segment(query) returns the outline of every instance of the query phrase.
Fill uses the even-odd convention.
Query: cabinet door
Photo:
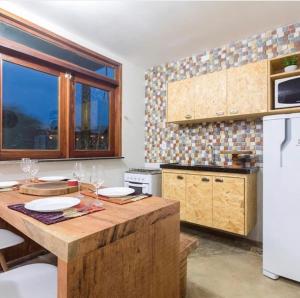
[[[224,70],[196,77],[192,79],[192,86],[191,90],[192,96],[195,106],[195,119],[212,118],[225,116],[227,112],[226,87],[226,70]]]
[[[191,89],[190,90],[191,84],[191,79],[188,79],[180,81],[172,82],[168,83],[167,116],[167,122],[183,121],[190,120],[194,119],[194,104],[191,99],[190,95]]]
[[[212,183],[213,177],[201,175],[186,175],[186,220],[190,222],[202,225],[208,226],[212,226]]]
[[[163,173],[163,197],[167,199],[170,199],[180,201],[180,219],[185,221],[186,201],[185,197],[186,198],[185,194],[186,190],[186,181],[185,177],[187,177],[183,174],[171,173]]]
[[[231,68],[227,70],[227,95],[228,115],[236,115],[258,113],[267,112],[267,84],[268,78],[267,65],[267,61],[265,60],[259,62],[247,64],[243,66]]]
[[[239,178],[219,177],[215,176],[213,183],[213,226],[216,228],[235,233],[245,235],[245,189],[244,191],[245,182],[244,178]]]

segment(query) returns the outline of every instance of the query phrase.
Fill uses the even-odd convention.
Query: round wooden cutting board
[[[66,181],[61,181],[59,182],[49,182],[35,183],[23,185],[20,188],[19,192],[25,194],[41,196],[54,196],[67,194],[75,192],[79,191],[78,190],[78,186],[68,186]]]

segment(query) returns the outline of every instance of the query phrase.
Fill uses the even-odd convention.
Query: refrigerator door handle
[[[285,133],[284,138],[280,146],[280,167],[283,167],[283,153],[290,142],[291,140],[291,119],[285,119]]]

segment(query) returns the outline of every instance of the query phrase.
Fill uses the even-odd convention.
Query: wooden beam
[[[7,271],[8,269],[8,267],[4,256],[2,252],[0,250],[0,263],[3,270],[3,271]]]

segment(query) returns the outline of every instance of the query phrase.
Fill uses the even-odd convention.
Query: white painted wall
[[[131,63],[126,59],[118,56],[111,52],[92,43],[86,41],[83,36],[79,36],[74,33],[65,31],[63,28],[57,27],[54,23],[50,23],[39,16],[31,13],[30,8],[26,9],[20,7],[14,3],[6,1],[0,1],[0,7],[26,19],[75,42],[122,63],[123,67],[122,107],[123,111],[122,118],[122,152],[125,159],[121,160],[104,160],[82,161],[88,176],[88,171],[93,164],[98,165],[101,170],[106,185],[121,185],[123,182],[123,174],[126,169],[130,167],[140,167],[144,165],[144,84],[144,69]],[[40,171],[39,175],[61,175],[72,176],[73,161],[60,161],[58,162],[46,162],[40,163]],[[0,181],[11,179],[19,179],[24,177],[20,169],[19,164],[3,162],[0,162]]]

